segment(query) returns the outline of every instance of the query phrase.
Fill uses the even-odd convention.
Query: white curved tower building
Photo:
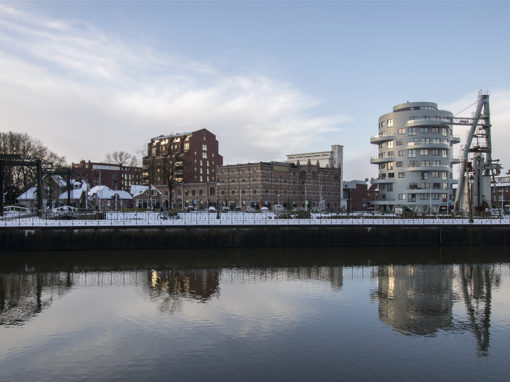
[[[396,207],[407,208],[418,213],[434,213],[451,210],[453,205],[452,185],[457,182],[452,178],[453,152],[453,145],[460,142],[460,138],[452,136],[452,112],[437,109],[437,104],[429,102],[408,102],[394,107],[393,112],[382,115],[379,119],[379,135],[370,138],[371,144],[377,144],[379,148],[377,157],[371,159],[371,163],[377,165],[379,169],[379,177],[372,182],[378,184],[379,192],[378,200],[373,203],[379,211],[392,212]]]

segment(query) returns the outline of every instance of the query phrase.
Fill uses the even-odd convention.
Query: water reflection
[[[452,327],[452,310],[454,295],[452,290],[453,272],[453,265],[418,265],[400,266],[391,265],[378,267],[377,274],[378,287],[375,296],[379,302],[379,318],[404,334],[433,335],[440,329],[447,329]]]
[[[220,274],[218,270],[203,270],[151,270],[146,272],[147,282],[144,288],[153,301],[157,301],[160,311],[172,313],[181,309],[183,299],[188,298],[194,299],[204,303],[213,297],[219,295],[219,286]]]
[[[449,265],[410,265],[402,266],[390,265],[377,267],[376,275],[377,281],[377,289],[373,291],[371,297],[378,300],[379,319],[403,334],[430,336],[436,335],[439,330],[470,330],[476,337],[478,356],[487,356],[490,344],[491,308],[492,289],[499,287],[501,278],[500,269],[494,264],[463,264],[459,266]],[[454,302],[462,299],[466,308],[466,318],[454,319],[452,313]]]
[[[493,265],[470,265],[462,264],[460,271],[462,293],[464,300],[469,320],[469,326],[474,334],[477,341],[479,355],[486,356],[488,353],[490,342],[490,334],[489,330],[490,326],[492,297],[492,288],[499,287],[501,276],[495,269]]]
[[[107,286],[133,287],[144,295],[161,312],[175,314],[183,311],[187,300],[207,305],[214,299],[222,300],[222,287],[243,287],[253,282],[264,285],[269,294],[261,297],[257,293],[256,288],[250,289],[251,297],[266,301],[270,296],[275,302],[270,320],[294,312],[305,311],[308,307],[293,307],[304,299],[291,299],[291,293],[314,293],[314,301],[323,299],[324,285],[328,286],[335,300],[355,291],[365,296],[369,294],[377,304],[377,313],[365,313],[364,317],[378,319],[406,336],[437,337],[443,332],[472,333],[476,340],[478,356],[488,356],[491,343],[491,321],[493,291],[501,285],[501,267],[493,263],[480,263],[448,258],[441,251],[428,253],[420,249],[415,250],[420,260],[411,265],[409,252],[402,251],[395,256],[375,254],[373,249],[368,249],[364,255],[360,248],[352,251],[333,249],[324,250],[300,249],[293,254],[288,251],[280,253],[276,251],[250,252],[224,251],[220,253],[188,253],[181,257],[158,253],[154,256],[124,253],[78,257],[54,255],[54,262],[43,261],[43,256],[28,257],[8,262],[3,258],[0,267],[0,326],[19,326],[37,318],[44,309],[50,308],[56,296],[61,296],[74,289]],[[469,256],[479,262],[479,254],[474,250]],[[287,302],[293,309],[284,310],[281,301]],[[360,289],[368,284],[356,284],[360,280],[369,284],[366,290]],[[431,263],[425,264],[422,259],[428,259]]]
[[[71,273],[0,273],[0,325],[10,326],[11,325],[22,325],[27,321],[35,317],[51,304],[55,295],[60,296],[67,292],[73,285]]]

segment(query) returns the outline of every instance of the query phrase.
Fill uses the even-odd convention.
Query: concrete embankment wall
[[[415,225],[363,225],[355,226],[313,225],[299,226],[295,225],[261,226],[213,226],[109,227],[36,227],[32,228],[8,227],[0,228],[0,251],[78,250],[123,249],[235,248],[276,247],[317,247],[366,246],[422,246],[441,245],[448,246],[457,245],[461,246],[488,245],[510,246],[510,225],[443,225],[439,226]]]

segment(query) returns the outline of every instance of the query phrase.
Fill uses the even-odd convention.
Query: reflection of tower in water
[[[426,335],[433,335],[440,329],[450,328],[452,324],[452,314],[453,296],[452,287],[453,265],[409,265],[403,266],[389,265],[378,267],[377,277],[378,281],[378,288],[375,295],[379,303],[379,318],[401,332],[409,334]]]

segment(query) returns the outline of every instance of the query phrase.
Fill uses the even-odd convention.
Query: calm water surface
[[[55,253],[0,255],[0,381],[73,381],[206,380],[236,381],[241,380],[392,380],[495,380],[508,380],[510,368],[510,260],[508,248],[414,248],[296,249],[161,252]]]

